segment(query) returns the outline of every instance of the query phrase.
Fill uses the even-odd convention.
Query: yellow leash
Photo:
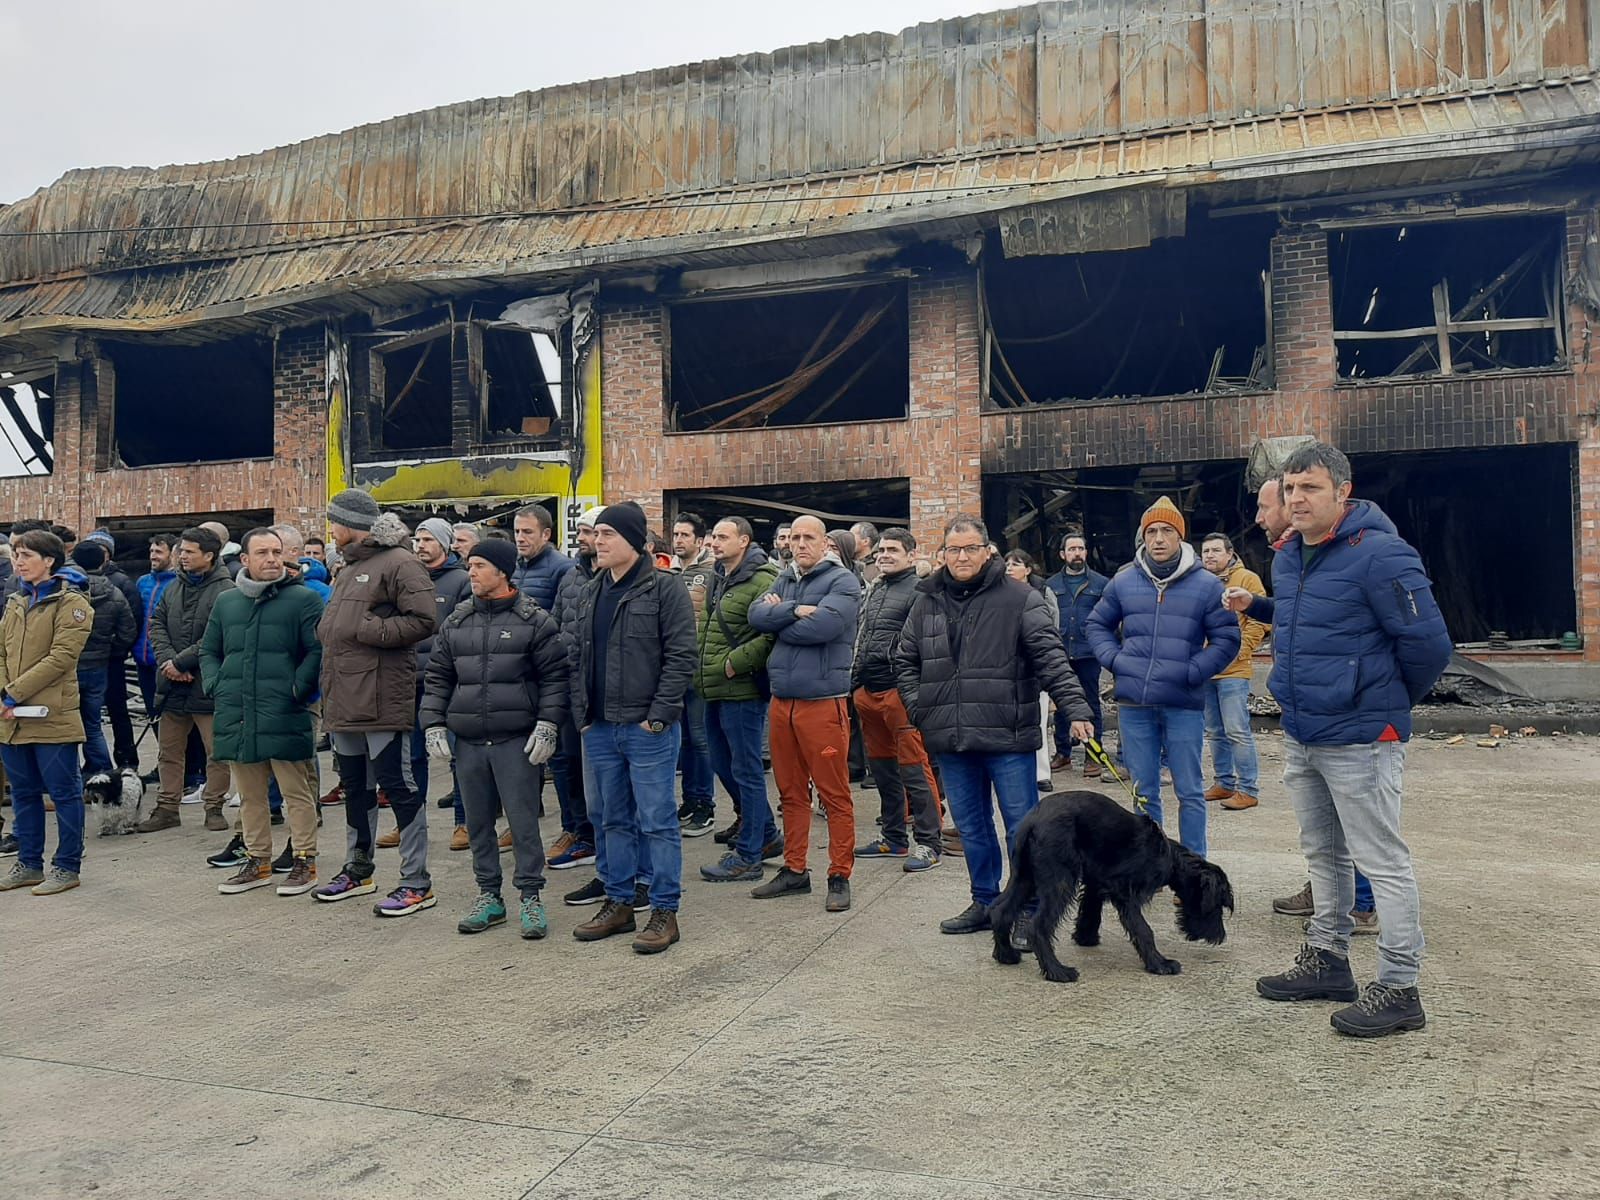
[[[1135,810],[1142,815],[1148,815],[1148,801],[1138,795],[1134,788],[1116,769],[1108,754],[1098,740],[1091,737],[1082,743],[1088,756],[1103,770],[1109,772],[1113,779],[1120,783],[1128,793],[1133,802]]]

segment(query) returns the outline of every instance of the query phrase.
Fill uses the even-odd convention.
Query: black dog
[[[1233,892],[1224,871],[1169,839],[1154,822],[1097,793],[1081,791],[1043,798],[1018,828],[1010,881],[990,911],[996,962],[1017,965],[1021,956],[1009,940],[1014,920],[1036,896],[1039,904],[1032,931],[1032,946],[1044,978],[1057,983],[1077,980],[1077,970],[1060,962],[1052,943],[1058,925],[1083,886],[1073,940],[1082,947],[1098,945],[1102,906],[1109,901],[1150,974],[1179,974],[1181,963],[1161,956],[1141,909],[1162,886],[1170,886],[1179,900],[1178,925],[1187,939],[1217,945],[1225,940],[1222,910],[1233,911]]]

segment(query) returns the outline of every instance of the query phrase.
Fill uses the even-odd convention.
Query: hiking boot
[[[841,876],[828,876],[827,893],[824,911],[832,913],[848,911],[851,906],[851,896],[849,880]]]
[[[501,897],[495,893],[482,892],[476,898],[469,912],[458,923],[458,932],[465,934],[473,934],[483,932],[493,926],[503,924],[507,918],[507,912]]]
[[[881,839],[855,848],[853,853],[855,858],[906,858],[909,854],[909,846],[897,847]]]
[[[1021,953],[1032,953],[1032,938],[1034,919],[1032,914],[1026,913],[1021,913],[1014,919],[1009,936],[1009,941],[1013,949]]]
[[[237,873],[217,886],[220,894],[236,894],[271,885],[273,880],[270,860],[249,858]]]
[[[313,895],[316,900],[324,902],[337,902],[357,896],[374,893],[376,884],[369,870],[363,871],[353,863],[343,869],[326,885],[315,889]]]
[[[449,851],[467,851],[470,847],[470,840],[468,832],[464,825],[454,826],[449,842]]]
[[[785,851],[785,841],[781,834],[763,847],[761,854],[762,862],[782,861]]]
[[[1368,984],[1355,1004],[1330,1014],[1330,1023],[1337,1032],[1351,1037],[1378,1037],[1398,1032],[1421,1030],[1427,1023],[1416,986],[1396,987],[1374,981]]]
[[[250,860],[242,834],[235,834],[224,849],[207,857],[205,861],[209,867],[220,869],[237,869],[243,866]]]
[[[1091,760],[1086,760],[1082,772],[1082,776],[1085,780],[1096,781],[1102,779],[1102,768],[1097,764]]]
[[[221,832],[229,829],[229,823],[221,809],[208,808],[205,812],[203,825],[206,830],[212,832]]]
[[[27,868],[19,862],[12,864],[10,871],[0,878],[0,891],[16,890],[25,887],[30,888],[43,882],[45,878],[43,868]]]
[[[1049,769],[1053,772],[1063,770],[1070,766],[1070,760],[1066,755],[1057,754],[1052,757],[1049,764]]]
[[[951,827],[941,830],[941,838],[944,849],[944,853],[959,856],[964,856],[964,851],[961,836],[957,829]]]
[[[1222,800],[1220,807],[1225,810],[1232,811],[1243,811],[1257,806],[1259,802],[1257,797],[1242,791],[1235,791],[1231,797]]]
[[[554,870],[568,869],[593,864],[596,860],[596,848],[591,844],[573,839],[560,854],[552,855],[547,861],[547,866]]]
[[[136,827],[135,832],[143,834],[158,832],[178,827],[182,824],[178,813],[175,808],[157,807]]]
[[[395,848],[400,845],[401,836],[398,826],[393,829],[380,835],[377,839],[375,844],[377,848]]]
[[[604,886],[600,878],[596,877],[578,889],[563,895],[563,903],[572,906],[579,906],[600,903],[606,899]]]
[[[702,866],[699,870],[703,879],[712,882],[730,882],[759,880],[764,878],[765,869],[761,862],[750,864],[741,859],[737,852],[730,851],[715,865]]]
[[[52,867],[45,875],[44,879],[31,888],[31,894],[37,896],[55,895],[78,888],[80,884],[80,874]]]
[[[941,856],[940,851],[920,843],[912,847],[903,865],[903,870],[908,873],[922,872],[931,869],[939,864]]]
[[[651,910],[652,906],[649,899],[648,887],[642,883],[636,885],[632,905],[633,911],[637,913]]]
[[[713,813],[708,810],[698,808],[680,825],[683,838],[696,838],[713,833]]]
[[[632,944],[634,951],[640,954],[658,954],[680,940],[676,911],[661,909],[653,909],[649,920],[644,929],[638,933]]]
[[[1228,799],[1235,795],[1235,790],[1218,784],[1209,787],[1204,794],[1205,802],[1216,802]]]
[[[811,890],[811,881],[809,871],[795,872],[784,865],[772,879],[751,890],[751,897],[759,899],[774,898],[792,894],[809,894]]]
[[[430,889],[418,888],[403,885],[395,889],[373,907],[374,914],[383,917],[401,917],[436,905],[436,898]]]
[[[499,852],[503,854],[510,851],[514,848],[514,844],[512,832],[509,827],[499,836],[497,844]]]
[[[318,878],[314,859],[307,857],[297,857],[292,860],[292,865],[285,880],[276,887],[276,894],[280,896],[297,896],[312,890],[316,885]]]
[[[1314,913],[1311,885],[1309,879],[1300,891],[1290,896],[1274,899],[1271,906],[1273,912],[1282,915],[1309,917]]]
[[[1350,914],[1354,924],[1351,934],[1361,936],[1377,936],[1380,932],[1380,926],[1376,910],[1352,910]]]
[[[520,931],[522,939],[531,940],[539,940],[545,938],[549,932],[548,919],[540,895],[536,892],[522,897],[519,910]]]
[[[287,873],[292,870],[296,859],[293,851],[292,842],[286,841],[284,848],[272,863],[272,869],[274,873]]]
[[[940,922],[940,932],[947,934],[971,934],[989,930],[991,926],[988,906],[973,901],[962,913]]]
[[[620,904],[607,898],[593,918],[574,928],[573,935],[576,940],[587,942],[601,940],[621,933],[632,932],[636,929],[634,910],[626,903]]]
[[[713,839],[716,844],[723,845],[729,845],[736,841],[740,829],[741,821],[736,817],[726,828],[715,833]]]
[[[1347,959],[1328,951],[1303,944],[1291,969],[1281,974],[1259,978],[1256,985],[1259,995],[1277,1001],[1330,1000],[1356,1001],[1358,990]]]

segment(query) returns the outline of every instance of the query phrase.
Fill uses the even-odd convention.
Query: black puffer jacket
[[[605,712],[590,712],[589,675],[594,653],[595,608],[605,573],[592,577],[577,594],[571,634],[578,652],[571,680],[572,717],[580,731],[598,719],[620,724],[658,721],[669,725],[679,719],[696,664],[697,644],[693,605],[677,578],[645,561],[630,588],[620,596],[607,634],[604,688]]]
[[[111,581],[98,574],[86,575],[85,588],[94,610],[94,619],[90,635],[78,660],[78,669],[104,669],[112,660],[121,663],[137,638],[137,628],[133,615],[122,592]]]
[[[525,737],[539,720],[560,726],[565,719],[568,701],[568,658],[554,618],[530,597],[518,592],[502,599],[486,600],[474,597],[459,604],[438,629],[425,678],[418,723],[425,729],[443,724],[459,737],[478,744]]]
[[[867,590],[863,601],[852,672],[852,687],[864,687],[868,692],[879,693],[896,688],[894,661],[895,648],[917,595],[918,576],[912,567],[894,575],[881,575]]]
[[[959,585],[942,568],[917,584],[918,593],[897,646],[895,658],[897,685],[909,714],[922,733],[928,750],[939,753],[1034,753],[1041,747],[1040,694],[1042,688],[1073,721],[1092,718],[1043,594],[1026,584],[1008,579],[999,559],[992,559],[970,585]]]
[[[576,670],[578,662],[576,634],[575,630],[578,610],[578,599],[585,585],[594,577],[594,557],[580,554],[574,557],[574,567],[561,576],[552,611],[566,645],[571,667]]]

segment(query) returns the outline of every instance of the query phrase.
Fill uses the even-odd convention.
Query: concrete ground
[[[1515,742],[1495,750],[1417,742],[1408,774],[1407,827],[1419,864],[1429,945],[1422,983],[1428,1030],[1367,1044],[1332,1034],[1326,1005],[1282,1006],[1256,998],[1253,979],[1292,962],[1301,923],[1269,914],[1270,899],[1304,880],[1293,822],[1276,781],[1281,740],[1267,735],[1263,807],[1212,816],[1213,857],[1231,873],[1240,906],[1221,948],[1179,942],[1162,896],[1151,907],[1161,945],[1185,964],[1180,977],[1148,977],[1112,930],[1101,948],[1066,947],[1083,980],[1063,986],[991,961],[986,938],[940,936],[935,923],[967,902],[962,859],[915,878],[885,860],[858,864],[851,913],[826,916],[821,895],[755,903],[743,887],[702,884],[694,871],[719,849],[707,838],[687,842],[682,944],[654,959],[633,955],[625,939],[580,946],[569,932],[589,912],[553,904],[550,940],[524,944],[509,927],[465,938],[453,926],[473,892],[466,855],[447,852],[448,814],[430,808],[438,908],[403,920],[378,921],[364,901],[327,906],[262,891],[223,898],[202,859],[226,838],[203,832],[191,807],[179,832],[91,841],[82,890],[56,899],[0,895],[0,1174],[11,1197],[435,1197],[477,1198],[783,1196],[876,1197],[1583,1197],[1600,1190],[1600,1079],[1595,1072],[1600,974],[1593,915],[1600,900],[1595,748],[1582,738]],[[342,848],[341,809],[331,809],[323,839],[330,867]],[[1362,939],[1353,954],[1359,979],[1371,977],[1375,945]],[[555,873],[550,898],[588,879],[582,870]],[[877,794],[862,793],[858,829],[870,831]]]

